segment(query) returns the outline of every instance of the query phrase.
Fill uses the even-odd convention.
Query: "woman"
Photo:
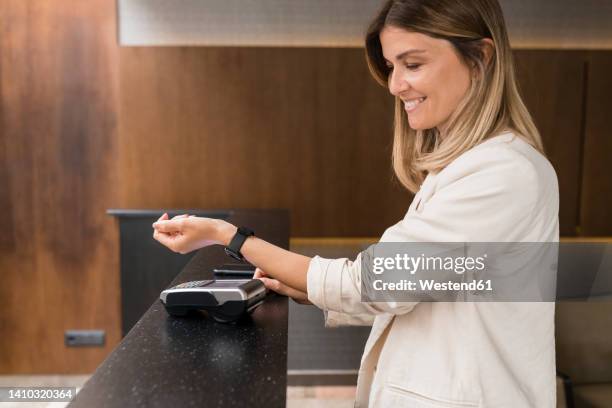
[[[403,220],[386,230],[380,241],[407,242],[558,242],[558,190],[555,172],[542,153],[540,136],[517,91],[512,56],[501,9],[496,0],[389,0],[372,23],[366,37],[366,54],[371,73],[396,99],[393,168],[400,182],[416,195]],[[359,374],[356,406],[389,407],[555,407],[554,303],[535,303],[361,302],[359,286],[361,260],[310,258],[286,251],[255,237],[248,237],[239,251],[258,268],[257,275],[267,287],[302,302],[309,301],[325,311],[327,325],[371,322],[372,330],[364,351]],[[154,238],[176,252],[186,253],[209,244],[228,245],[238,230],[225,221],[183,216],[169,221],[166,213],[154,225]]]

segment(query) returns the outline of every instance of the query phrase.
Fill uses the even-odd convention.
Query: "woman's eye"
[[[416,70],[421,67],[422,64],[406,64],[405,67],[410,70]]]

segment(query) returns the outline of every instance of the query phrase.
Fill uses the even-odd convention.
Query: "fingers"
[[[173,237],[169,235],[160,232],[156,230],[155,231],[152,237],[163,245],[171,249],[172,249],[173,245]]]
[[[286,285],[284,285],[277,280],[269,278],[264,277],[260,277],[262,278],[259,278],[266,288],[277,293],[281,294],[286,295],[285,291]]]
[[[291,298],[298,303],[303,304],[311,304],[306,293],[295,289],[282,283],[276,279],[268,278],[265,272],[257,267],[253,276],[254,279],[260,279],[266,288],[279,294],[287,296]]]
[[[269,290],[271,290],[282,295],[285,295],[294,299],[299,302],[308,300],[306,293],[302,292],[284,284],[279,281],[278,280],[264,277],[259,278]]]
[[[168,233],[180,232],[182,228],[182,219],[174,219],[172,220],[159,220],[153,224],[153,228],[159,232]]]
[[[153,228],[157,231],[163,233],[171,235],[175,235],[179,233],[181,229],[182,224],[172,223],[165,223],[161,221],[177,221],[189,217],[189,215],[187,214],[178,215],[169,220],[169,217],[167,213],[164,213],[157,222],[153,223]]]
[[[164,245],[170,248],[171,243],[174,242],[169,238],[176,236],[177,232],[176,229],[170,230],[169,231],[169,227],[164,223],[169,220],[169,216],[167,212],[164,212],[160,218],[153,224],[154,231],[153,238]],[[173,217],[173,220],[176,219],[184,218],[188,215],[186,214],[182,215]],[[160,224],[162,226],[160,229]]]
[[[160,225],[165,221],[169,220],[169,217],[167,213],[165,212],[157,221],[152,224],[153,228],[157,230],[155,231],[159,231],[158,226]],[[164,232],[166,231],[162,231],[160,232]]]
[[[256,268],[255,272],[253,276],[253,279],[257,279],[268,276],[259,268]]]
[[[175,232],[180,229],[181,224],[173,223],[170,221],[177,221],[185,218],[192,217],[187,214],[183,214],[175,216],[171,219],[169,219],[168,213],[164,213],[156,222],[151,225],[158,231],[167,233],[171,232]],[[163,222],[167,220],[169,222]]]
[[[152,225],[154,229],[153,238],[168,248],[175,252],[180,252],[180,248],[181,246],[179,240],[183,226],[183,222],[182,220],[190,216],[187,214],[178,215],[170,219],[167,213],[165,213]]]

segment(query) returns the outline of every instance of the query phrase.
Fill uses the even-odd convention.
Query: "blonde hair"
[[[388,0],[369,27],[366,37],[366,57],[370,71],[379,84],[387,87],[390,71],[383,56],[379,35],[384,27],[391,26],[449,41],[465,63],[473,66],[477,74],[465,96],[449,119],[445,138],[441,140],[437,129],[415,130],[410,128],[401,100],[396,96],[395,104],[394,137],[392,159],[394,172],[401,183],[410,191],[416,193],[428,172],[438,172],[460,155],[483,141],[506,130],[510,130],[543,153],[541,137],[521,97],[517,86],[513,58],[500,5],[496,0]],[[493,40],[494,48],[488,64],[485,60],[482,49],[484,37]]]

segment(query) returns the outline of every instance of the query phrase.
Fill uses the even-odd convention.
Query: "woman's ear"
[[[493,40],[489,38],[483,38],[481,41],[481,49],[483,57],[483,62],[485,66],[488,66],[490,62],[495,50],[495,46]]]
[[[478,41],[478,47],[480,47],[480,56],[478,56],[482,58],[482,61],[472,61],[471,65],[472,69],[472,79],[478,78],[481,74],[478,68],[479,64],[486,72],[486,70],[490,63],[495,51],[495,46],[493,40],[489,38],[483,38]]]

